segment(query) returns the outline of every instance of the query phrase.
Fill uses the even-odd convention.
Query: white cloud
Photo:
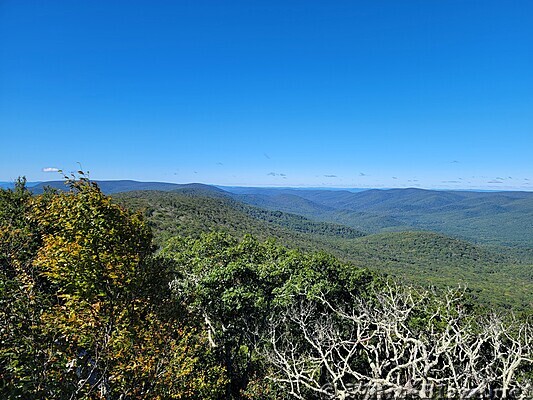
[[[46,167],[42,169],[42,172],[59,172],[59,169],[54,167]]]

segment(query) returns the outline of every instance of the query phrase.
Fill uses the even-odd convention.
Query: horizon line
[[[150,180],[146,181],[131,179],[91,179],[91,181],[97,182],[115,182],[126,181],[140,183],[157,183],[179,185],[187,185],[198,184],[222,188],[239,188],[278,189],[317,190],[330,190],[334,191],[345,190],[349,191],[354,190],[362,191],[369,190],[397,190],[413,189],[433,191],[463,191],[486,192],[533,192],[533,188],[524,188],[508,187],[496,188],[492,187],[488,188],[478,187],[462,187],[452,188],[417,186],[368,186],[329,186],[303,185],[286,185],[282,186],[254,184],[224,184],[200,182],[189,182],[183,183],[163,181],[158,181]],[[63,182],[63,180],[57,179],[58,180],[40,181],[26,181],[33,186],[55,182]],[[10,181],[0,181],[1,185],[10,184],[15,184],[14,180]]]

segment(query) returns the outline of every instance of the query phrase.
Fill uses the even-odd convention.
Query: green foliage
[[[0,238],[2,245],[0,256],[0,262],[5,268],[4,272],[14,273],[17,268],[29,268],[28,262],[34,255],[40,243],[37,227],[27,219],[28,211],[31,206],[31,195],[25,186],[26,182],[25,178],[19,178],[15,185],[14,190],[0,190],[0,221],[2,228],[0,231]]]
[[[75,181],[76,194],[64,193],[56,195],[52,201],[44,207],[40,204],[36,205],[35,217],[44,230],[44,242],[35,264],[52,283],[58,286],[58,295],[75,303],[81,298],[90,302],[96,302],[100,297],[127,298],[136,288],[137,282],[145,267],[145,261],[152,251],[150,230],[137,214],[130,215],[124,210],[115,205],[94,186],[89,183],[81,185]]]
[[[161,244],[171,237],[176,236],[187,236],[198,237],[202,233],[207,233],[213,231],[224,231],[236,237],[242,237],[248,233],[263,240],[273,237],[279,239],[283,244],[308,250],[331,248],[329,242],[337,237],[346,238],[355,238],[364,234],[354,229],[339,225],[312,221],[297,215],[265,210],[243,204],[224,197],[206,197],[201,191],[199,196],[196,191],[191,193],[146,191],[121,193],[114,196],[115,201],[120,204],[143,212],[154,231],[157,243]]]
[[[345,256],[357,265],[371,266],[375,269],[399,278],[406,282],[420,286],[453,287],[467,287],[471,296],[480,304],[525,311],[533,306],[533,281],[531,277],[531,266],[524,264],[511,252],[505,253],[474,245],[464,241],[429,232],[396,232],[372,235],[346,242],[341,246]]]
[[[290,303],[292,298],[305,292],[310,296],[316,293],[327,293],[331,299],[340,299],[364,293],[376,280],[368,271],[356,269],[340,262],[333,257],[323,253],[307,254],[285,248],[272,241],[260,242],[247,235],[240,242],[223,233],[204,234],[198,239],[171,238],[160,254],[175,260],[179,273],[172,285],[179,300],[189,305],[191,311],[202,316],[212,345],[229,374],[230,381],[226,392],[227,398],[242,396],[253,378],[265,373],[260,362],[259,350],[264,344],[267,323],[274,310]],[[260,389],[256,378],[254,388],[264,394]]]
[[[7,233],[1,237],[2,283],[0,287],[2,314],[6,329],[2,329],[2,349],[0,353],[2,389],[5,398],[47,398],[200,398],[217,397],[225,381],[223,369],[215,364],[206,345],[205,337],[179,303],[172,301],[168,285],[172,270],[167,261],[153,256],[150,230],[139,214],[131,213],[111,202],[97,187],[82,176],[81,180],[68,180],[71,191],[67,193],[49,193],[32,199],[22,186],[13,192],[1,192],[1,223]]]
[[[47,292],[47,286],[31,263],[41,243],[39,227],[29,220],[32,198],[25,186],[25,179],[18,179],[14,190],[0,190],[0,345],[0,394],[6,398],[16,398],[27,397],[30,393],[37,397],[44,397],[47,378],[43,372],[43,366],[53,362],[48,353],[48,349],[51,344],[51,338],[45,336],[40,328],[40,316],[50,305],[52,300]]]
[[[446,382],[449,367],[442,367],[450,360],[443,355],[443,349],[455,340],[455,329],[461,330],[461,351],[467,354],[478,341],[477,335],[488,344],[476,354],[474,366],[480,370],[491,363],[500,345],[516,349],[513,340],[529,340],[513,331],[513,321],[503,323],[501,319],[493,319],[504,326],[505,336],[494,337],[494,346],[485,336],[490,327],[478,308],[468,303],[461,293],[417,290],[393,285],[367,271],[342,262],[327,253],[303,253],[280,246],[271,241],[260,242],[247,235],[239,241],[224,233],[203,234],[199,239],[171,238],[160,255],[174,259],[177,269],[172,286],[177,301],[187,304],[191,312],[201,318],[218,360],[224,365],[230,379],[225,392],[226,398],[253,398],[254,393],[260,393],[260,398],[279,398],[293,390],[287,383],[284,367],[293,363],[318,390],[321,385],[335,385],[335,380],[321,379],[320,375],[336,374],[354,384],[357,376],[372,376],[379,381],[376,370],[391,374],[412,362],[412,354],[426,348],[435,348],[427,364],[433,374]],[[343,354],[349,354],[351,378],[347,378],[339,371],[321,371],[323,360],[331,359],[339,369],[343,364]],[[512,370],[525,379],[530,364],[518,354],[519,368]],[[277,389],[259,383],[268,377],[279,378]],[[395,345],[394,363],[387,359],[387,344]],[[504,368],[505,361],[491,372],[501,385],[500,368]],[[299,388],[302,398],[318,398],[309,391]],[[463,368],[462,353],[452,363],[455,368]],[[383,365],[372,365],[375,356]],[[305,366],[317,364],[317,370]],[[401,332],[401,337],[396,337],[395,329]],[[379,358],[370,347],[380,353]]]

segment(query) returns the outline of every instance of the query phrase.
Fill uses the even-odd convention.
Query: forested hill
[[[353,228],[331,223],[313,221],[301,216],[277,211],[272,211],[246,205],[224,196],[213,196],[213,193],[206,193],[205,188],[197,186],[184,188],[177,191],[168,192],[158,191],[137,191],[120,193],[113,196],[115,200],[129,207],[144,212],[151,224],[160,243],[166,239],[175,235],[198,237],[202,233],[220,230],[225,231],[236,237],[241,237],[248,233],[260,239],[276,238],[286,245],[291,245],[303,249],[331,249],[329,241],[341,238],[349,239],[362,236],[365,234]]]
[[[145,191],[121,193],[113,196],[114,200],[133,208],[143,210],[154,230],[161,244],[174,235],[199,237],[200,233],[215,230],[225,231],[236,237],[242,237],[248,233],[261,239],[273,237],[286,246],[309,250],[324,250],[356,265],[396,276],[405,281],[424,286],[467,286],[482,303],[498,306],[525,309],[533,306],[533,289],[532,260],[529,253],[516,252],[511,248],[492,249],[431,232],[393,232],[363,236],[362,232],[340,225],[313,221],[297,215],[253,207],[224,196],[218,197],[199,195],[194,191],[187,190],[183,194],[178,191],[169,192]]]
[[[325,190],[270,188],[222,188],[201,184],[178,184],[155,182],[117,181],[97,181],[102,191],[108,194],[144,190],[173,191],[187,194],[223,198],[231,198],[240,202],[270,210],[297,214],[315,220],[348,226],[358,231],[373,233],[399,231],[424,230],[438,232],[478,243],[499,246],[519,246],[523,248],[533,248],[533,235],[531,231],[533,224],[533,192],[491,192],[445,191],[415,189],[361,190],[355,192],[346,190]],[[65,188],[63,181],[42,182],[31,189],[35,193],[39,193],[47,186],[59,189]]]
[[[272,209],[301,214],[310,218],[343,224],[368,232],[419,230],[434,231],[463,238],[480,243],[498,245],[516,245],[524,247],[533,247],[533,235],[531,229],[533,225],[533,192],[491,192],[441,191],[413,189],[368,190],[356,192],[331,190],[259,189],[249,190],[236,192],[236,196],[246,203]]]
[[[371,235],[348,241],[341,245],[342,251],[355,264],[372,268],[400,278],[408,282],[424,286],[433,285],[438,287],[457,286],[467,287],[480,302],[500,307],[509,307],[527,310],[533,308],[533,262],[531,257],[521,257],[520,252],[502,251],[497,252],[493,249],[431,232],[391,232]]]

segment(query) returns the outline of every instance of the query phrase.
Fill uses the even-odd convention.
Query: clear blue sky
[[[24,174],[30,181],[59,179],[53,169],[75,170],[78,160],[94,179],[127,179],[178,182],[199,182],[228,185],[466,188],[533,189],[533,1],[450,0],[390,1],[103,1],[42,1],[0,0],[0,181],[8,181]]]

